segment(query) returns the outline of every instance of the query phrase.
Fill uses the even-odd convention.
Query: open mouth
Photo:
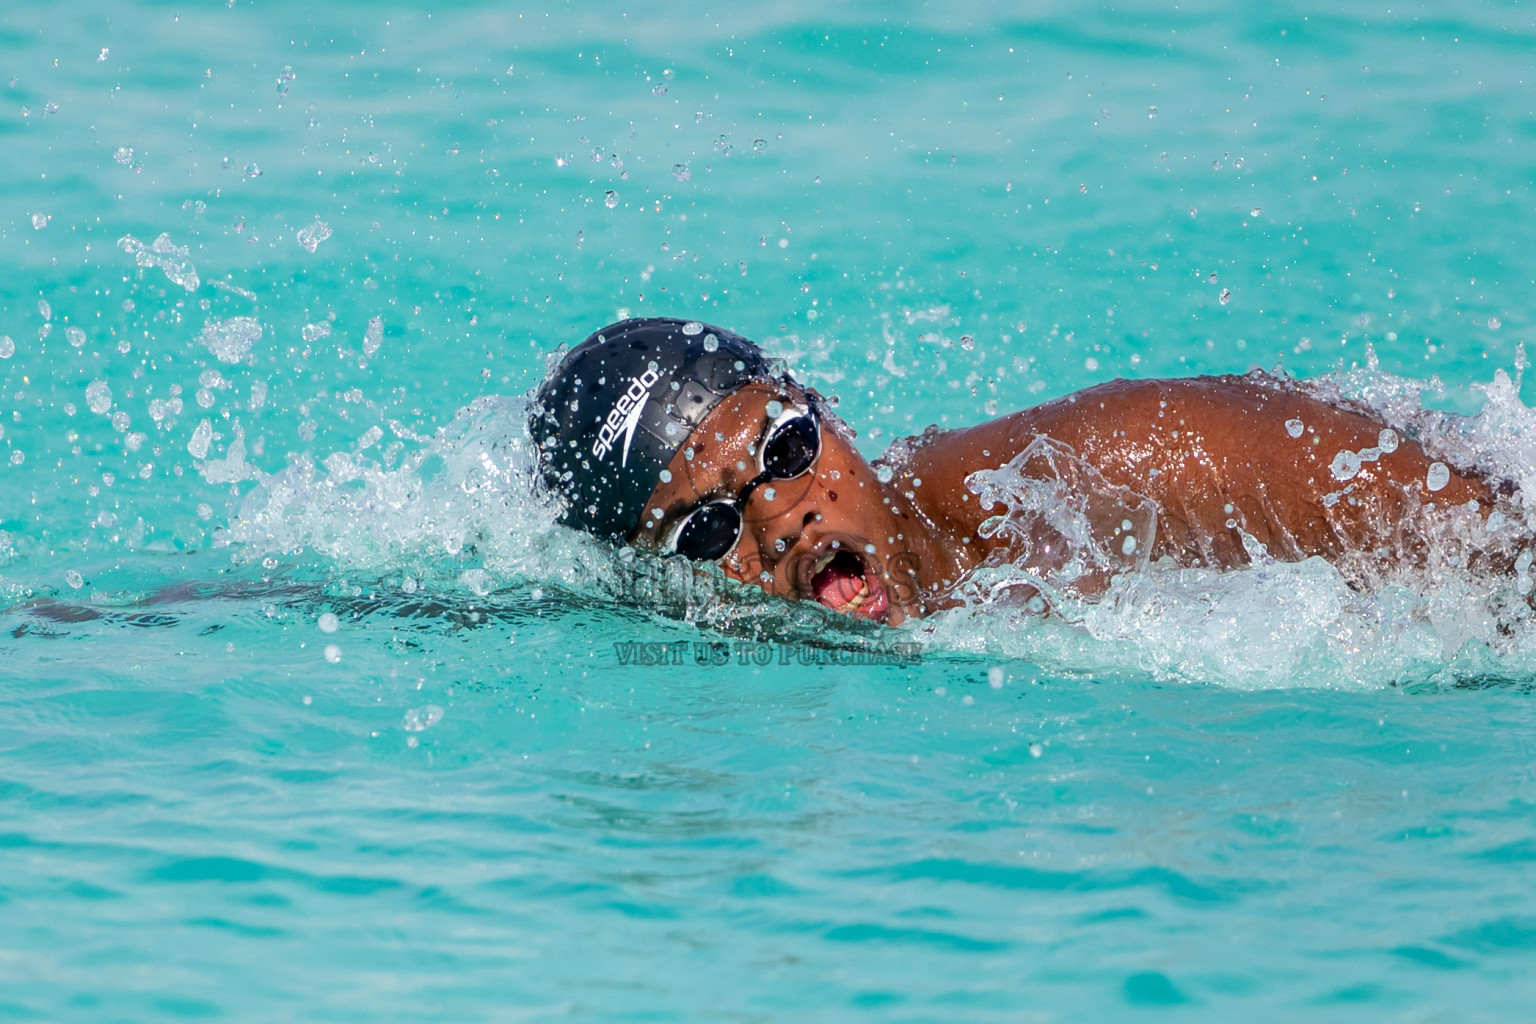
[[[840,550],[831,554],[811,579],[812,592],[818,602],[835,611],[871,619],[881,618],[889,610],[889,601],[883,584],[877,575],[868,571],[864,561],[850,551]]]

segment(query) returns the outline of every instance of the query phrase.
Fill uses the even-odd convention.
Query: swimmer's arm
[[[1150,497],[1160,505],[1159,548],[1188,564],[1241,565],[1247,558],[1226,521],[1232,520],[1282,558],[1298,558],[1391,541],[1406,509],[1418,501],[1492,508],[1492,493],[1481,477],[1450,468],[1447,484],[1434,493],[1428,490],[1429,470],[1435,461],[1414,441],[1400,437],[1395,452],[1378,451],[1384,423],[1368,411],[1331,405],[1296,390],[1241,376],[1153,381],[1114,381],[973,427],[935,435],[913,453],[907,475],[923,478],[921,503],[958,535],[973,532],[985,516],[965,484],[971,472],[1000,467],[1040,435],[1065,443],[1109,481]],[[1342,451],[1374,453],[1348,481],[1337,479],[1332,462]]]

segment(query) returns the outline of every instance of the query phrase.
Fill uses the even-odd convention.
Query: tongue
[[[841,552],[830,564],[813,578],[812,584],[817,602],[838,611],[859,595],[865,583],[861,565],[857,559]]]

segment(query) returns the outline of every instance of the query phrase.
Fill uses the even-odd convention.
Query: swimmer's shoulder
[[[914,461],[961,456],[967,461],[1006,459],[1035,437],[1047,436],[1069,444],[1085,443],[1090,437],[1127,432],[1139,433],[1174,413],[1205,418],[1235,414],[1242,418],[1262,410],[1274,399],[1303,397],[1294,380],[1259,370],[1244,374],[1198,376],[1177,378],[1116,378],[967,427],[947,428],[931,425],[920,434],[896,438],[877,462],[897,469]]]

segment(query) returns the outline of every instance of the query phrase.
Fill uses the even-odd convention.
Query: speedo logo
[[[601,425],[591,450],[593,455],[600,460],[605,459],[619,439],[623,439],[621,465],[627,466],[627,458],[634,434],[651,388],[659,381],[659,373],[648,368],[643,374],[632,378],[626,391],[619,397]]]

